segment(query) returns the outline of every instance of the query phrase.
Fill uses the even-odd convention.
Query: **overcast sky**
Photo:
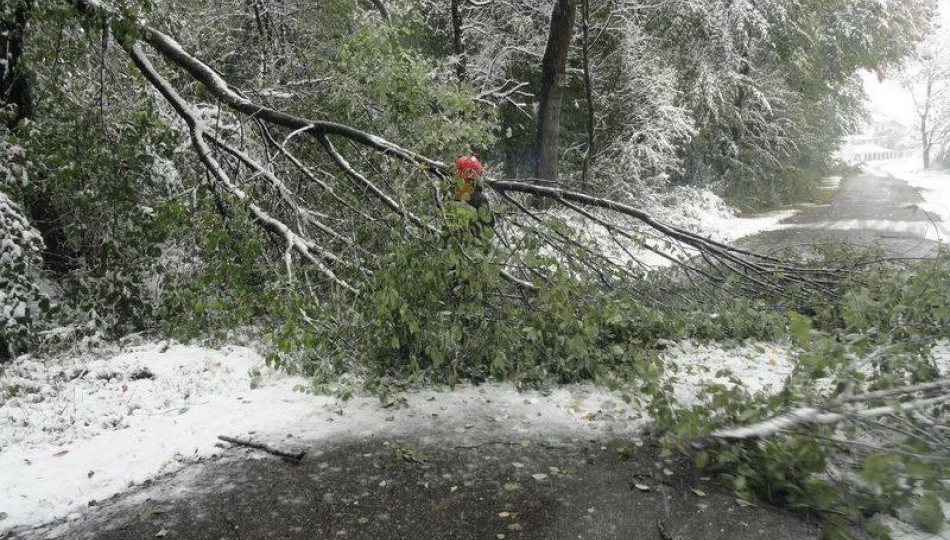
[[[907,89],[901,87],[895,79],[889,79],[881,82],[875,74],[861,72],[872,113],[882,113],[906,125],[911,126],[915,125],[915,114],[913,102]],[[940,17],[944,27],[950,27],[950,0],[941,0],[940,4],[941,12]]]

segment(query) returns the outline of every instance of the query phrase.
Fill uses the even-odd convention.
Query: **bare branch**
[[[884,406],[867,409],[846,408],[838,412],[833,412],[823,408],[803,407],[749,426],[716,431],[708,436],[711,441],[732,442],[751,439],[764,439],[784,433],[796,427],[806,425],[828,425],[851,419],[860,420],[881,417],[901,412],[905,413],[950,401],[950,394],[936,397],[916,400],[891,406]],[[698,448],[709,446],[708,441],[698,441],[692,445]]]

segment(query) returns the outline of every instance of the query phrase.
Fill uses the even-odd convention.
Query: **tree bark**
[[[920,116],[920,129],[922,148],[923,169],[930,169],[930,153],[933,142],[931,133],[928,129],[928,121],[930,114],[931,105],[933,97],[932,93],[933,87],[933,78],[928,76],[926,87],[926,93],[924,103],[924,109]]]
[[[536,144],[536,162],[535,177],[546,184],[555,185],[558,181],[558,142],[560,122],[560,113],[563,89],[566,85],[566,67],[575,19],[577,0],[556,0],[552,15],[549,37],[542,61],[541,80],[538,98],[538,110]]]
[[[385,5],[382,0],[369,0],[373,6],[380,14],[382,18],[386,21],[390,21],[390,15]]]
[[[462,38],[462,19],[460,5],[463,0],[451,0],[451,13],[453,36],[453,52],[456,57],[456,72],[458,80],[462,82],[466,80],[467,63]]]
[[[590,23],[590,0],[581,0],[582,28],[582,38],[583,42],[582,51],[583,74],[587,109],[586,127],[587,131],[587,146],[583,163],[581,182],[581,191],[585,190],[587,186],[590,165],[595,149],[595,109],[591,79],[589,55],[590,51],[589,27]]]

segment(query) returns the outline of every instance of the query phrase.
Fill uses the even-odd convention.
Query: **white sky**
[[[912,127],[915,123],[914,105],[908,90],[900,86],[896,76],[883,81],[879,81],[877,75],[862,71],[860,73],[864,82],[864,86],[872,113],[886,115],[897,121]],[[945,28],[950,27],[950,0],[941,0],[939,17],[942,24]]]

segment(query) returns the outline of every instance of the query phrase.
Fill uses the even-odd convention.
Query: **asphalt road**
[[[950,240],[950,224],[941,222],[939,218],[921,210],[918,204],[924,201],[917,191],[902,180],[890,177],[862,174],[843,181],[829,203],[807,207],[794,216],[781,222],[778,228],[743,239],[740,243],[760,251],[831,244],[843,244],[859,248],[881,248],[888,257],[926,257],[935,255],[939,240]]]
[[[107,501],[101,501],[79,518],[40,529],[15,533],[13,539],[52,538],[118,540],[158,538],[197,540],[305,539],[478,539],[501,540],[513,539],[740,540],[795,540],[819,538],[820,530],[815,523],[776,508],[741,506],[730,491],[697,474],[684,457],[663,458],[649,444],[619,453],[615,444],[584,442],[549,444],[492,441],[469,446],[408,446],[409,454],[397,455],[381,441],[348,443],[329,448],[313,447],[301,463],[294,464],[241,448],[230,449],[222,459],[194,466]]]

